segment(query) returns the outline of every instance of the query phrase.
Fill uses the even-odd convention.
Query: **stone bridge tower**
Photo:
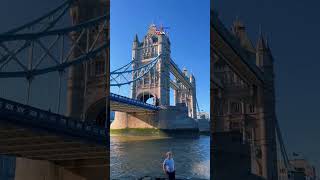
[[[136,70],[149,63],[157,57],[159,58],[155,68],[152,69],[140,79],[132,83],[131,92],[131,98],[150,103],[148,100],[153,99],[153,104],[162,107],[158,110],[153,112],[134,112],[116,111],[114,120],[111,125],[110,129],[145,128],[155,128],[163,130],[183,130],[198,131],[198,124],[194,119],[196,116],[195,83],[195,79],[193,75],[183,74],[171,60],[170,55],[171,54],[169,38],[160,26],[159,30],[153,23],[149,27],[148,31],[141,43],[139,40],[137,35],[135,36],[132,47],[132,60],[134,61],[132,64],[132,69]],[[175,102],[176,106],[170,106],[170,88],[173,88],[175,93]],[[174,81],[170,79],[170,73],[179,78]]]
[[[158,63],[156,65],[156,70],[149,73],[139,81],[133,83],[132,88],[132,98],[140,100],[146,102],[149,98],[153,98],[154,105],[166,106],[170,105],[170,54],[170,41],[167,35],[161,30],[157,29],[156,25],[152,24],[149,27],[148,33],[145,36],[142,42],[139,42],[137,34],[133,42],[132,51],[132,60],[136,61],[133,64],[133,69],[136,69],[148,63],[156,57],[160,55]]]
[[[262,154],[261,160],[263,163],[262,169],[264,177],[272,178],[277,177],[277,164],[273,162],[277,162],[276,136],[276,130],[275,132],[276,123],[275,100],[274,75],[274,60],[269,47],[262,34],[261,33],[257,43],[256,52],[256,65],[260,68],[263,73],[263,77],[265,82],[264,86],[258,88],[257,93],[259,96],[257,99],[257,107],[259,107],[258,111],[260,120],[260,136],[262,140],[260,145]]]
[[[96,120],[99,124],[104,125],[106,114],[106,103],[105,98],[106,80],[104,74],[107,65],[106,60],[109,56],[108,47],[105,52],[98,55],[95,59],[83,64],[77,65],[70,68],[68,76],[67,108],[67,116],[92,120]],[[70,13],[73,25],[81,23],[96,17],[102,16],[107,14],[108,4],[107,0],[75,0]],[[76,47],[73,52],[72,56],[76,57],[86,51],[86,35],[84,35],[83,39],[79,39],[81,43],[80,47]],[[98,27],[90,32],[89,31],[90,41],[90,45],[95,40],[98,34],[99,29]],[[109,38],[109,34],[107,29],[104,29],[103,35],[99,37],[98,41],[102,42],[104,40]],[[79,37],[80,33],[73,33],[70,38],[75,41]]]
[[[133,64],[133,69],[137,69],[144,65],[149,63],[152,60],[159,55],[161,55],[155,71],[152,71],[140,80],[133,83],[132,88],[132,98],[140,100],[145,102],[152,97],[154,105],[166,106],[170,106],[170,87],[175,82],[174,88],[174,95],[175,105],[180,104],[185,104],[188,109],[188,115],[193,118],[197,118],[196,101],[196,88],[195,77],[191,74],[189,75],[186,69],[182,71],[184,78],[188,80],[192,87],[188,87],[181,82],[177,77],[174,82],[170,82],[170,52],[171,54],[170,46],[170,42],[169,38],[163,31],[163,29],[157,29],[156,25],[152,24],[149,27],[148,33],[144,37],[142,42],[140,42],[137,35],[135,36],[132,47],[132,60],[136,61]]]
[[[184,68],[183,70],[183,74],[185,78],[189,81],[192,87],[193,88],[188,88],[177,78],[176,77],[175,83],[177,87],[174,88],[174,95],[175,105],[180,104],[182,103],[186,105],[188,109],[188,116],[195,119],[197,118],[197,114],[196,103],[197,103],[196,98],[196,81],[194,75],[192,74],[189,75],[187,69]]]
[[[238,20],[233,23],[232,31],[228,31],[220,21],[217,15],[213,13],[211,32],[211,37],[216,37],[211,40],[211,47],[212,57],[211,68],[213,72],[211,77],[212,85],[211,94],[213,105],[212,111],[213,125],[213,149],[214,151],[213,162],[216,167],[230,167],[227,171],[223,168],[217,169],[212,173],[216,179],[228,176],[239,177],[243,175],[248,175],[248,169],[252,175],[262,177],[265,179],[277,179],[277,173],[276,126],[275,100],[274,77],[274,60],[270,49],[262,34],[261,34],[254,46],[246,32],[246,28],[242,22]],[[222,151],[225,147],[229,151]]]

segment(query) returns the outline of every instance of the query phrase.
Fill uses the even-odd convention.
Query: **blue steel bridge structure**
[[[65,115],[63,100],[67,73],[73,66],[85,65],[95,60],[96,57],[102,56],[107,57],[105,53],[109,47],[109,26],[109,12],[100,16],[88,19],[80,23],[65,26],[66,19],[71,8],[76,5],[77,1],[67,0],[56,8],[42,16],[21,26],[0,34],[0,79],[1,83],[0,92],[0,153],[3,157],[20,157],[35,160],[45,160],[63,167],[88,179],[94,179],[101,174],[106,175],[108,162],[107,151],[109,144],[108,125],[102,126],[93,119],[76,118]],[[107,76],[110,76],[112,86],[120,87],[131,83],[145,76],[157,64],[157,59],[134,72],[130,71],[126,65],[109,74],[106,67],[108,60],[106,57],[103,76],[108,80]],[[144,112],[149,111],[157,111],[160,107],[119,95],[111,93],[109,97],[111,104],[118,108],[124,108],[128,111],[132,110]],[[119,81],[120,78],[136,72],[138,78],[127,81]],[[55,89],[51,89],[44,84],[39,82],[40,77],[50,84],[54,83]],[[49,98],[39,94],[33,95],[37,87],[41,92],[48,91]],[[8,162],[8,166],[16,164],[13,158]],[[19,90],[11,91],[10,85]],[[0,177],[7,178],[15,176],[9,173],[8,177]],[[45,109],[38,104],[46,104]],[[107,88],[107,82],[104,82],[104,89]],[[93,172],[88,174],[85,168]],[[87,76],[83,80],[86,85]],[[106,96],[109,92],[105,89]],[[74,55],[75,50],[79,53]]]
[[[112,111],[133,112],[150,112],[159,110],[161,107],[132,98],[127,95],[121,95],[120,88],[125,88],[130,89],[133,83],[138,81],[142,79],[146,76],[152,71],[152,72],[156,71],[156,66],[161,55],[157,56],[144,65],[138,68],[134,69],[132,67],[133,63],[136,61],[134,60],[123,66],[117,69],[110,72],[110,87],[111,89],[115,87],[119,88],[118,93],[110,93],[110,107]]]
[[[84,65],[95,60],[99,56],[106,57],[105,53],[109,47],[108,35],[109,21],[109,12],[102,15],[88,19],[79,23],[66,25],[70,10],[76,6],[79,1],[67,0],[56,8],[42,16],[21,26],[0,34],[0,79],[1,83],[0,112],[0,154],[4,157],[13,157],[5,165],[14,167],[15,161],[14,157],[19,157],[35,160],[45,160],[65,168],[76,174],[88,179],[96,179],[103,176],[108,178],[108,151],[109,141],[107,128],[96,123],[94,119],[77,118],[66,116],[63,109],[63,95],[66,83],[65,78],[69,69],[75,66]],[[0,179],[13,178],[14,174],[5,175],[1,173]],[[47,91],[47,98],[44,94],[33,94],[36,89],[41,89],[40,93]],[[49,84],[54,84],[55,89],[47,88]],[[41,83],[37,80],[43,78],[47,84]],[[52,105],[52,98],[56,102],[55,109]],[[40,104],[44,104],[50,109],[43,108]],[[103,76],[107,76],[105,67]],[[8,172],[14,173],[14,169]]]
[[[132,88],[136,88],[134,83],[138,83],[144,80],[142,79],[149,76],[153,73],[156,76],[160,74],[160,73],[156,66],[163,54],[159,54],[151,59],[143,65],[137,68],[133,68],[134,64],[139,62],[139,60],[133,60],[126,64],[110,72],[110,106],[112,111],[131,112],[154,112],[159,110],[162,108],[160,105],[156,104],[156,100],[147,103],[147,99],[136,99],[130,96],[130,92]],[[188,88],[193,88],[189,81],[188,77],[186,77],[184,73],[178,66],[174,61],[174,60],[170,58],[169,66],[170,72],[176,79],[174,80],[169,78],[170,83],[170,88],[177,89],[178,87],[177,81],[181,82]],[[200,111],[199,105],[196,98],[196,103],[198,111]],[[148,91],[153,91],[150,85]],[[152,98],[156,99],[156,97],[146,97],[148,98]],[[124,91],[120,91],[122,87]],[[154,76],[150,79],[155,78]]]
[[[63,83],[68,70],[76,65],[84,65],[95,60],[96,57],[105,55],[109,45],[109,30],[109,12],[101,16],[88,19],[80,23],[69,25],[65,28],[62,24],[69,11],[75,4],[75,0],[67,0],[56,8],[42,16],[21,26],[0,34],[0,79],[1,83],[0,110],[0,155],[19,157],[31,159],[48,161],[61,166],[89,179],[94,179],[93,174],[87,174],[86,168],[98,175],[92,168],[107,172],[108,157],[106,152],[109,146],[108,127],[97,123],[92,119],[68,117],[63,112]],[[118,87],[127,86],[139,80],[154,70],[160,55],[138,69],[132,69],[133,61],[109,73],[105,67],[103,75],[106,80],[110,79],[109,87]],[[114,93],[110,93],[105,89],[110,101],[110,108],[116,111],[133,112],[157,112],[161,107]],[[283,159],[287,171],[291,171],[293,167],[290,166],[278,124],[277,125],[278,139],[280,147],[280,154]],[[38,100],[55,99],[55,110],[47,110],[32,104],[34,97]],[[57,82],[56,93],[40,84],[36,85],[37,78],[51,76],[46,81],[53,83]],[[49,95],[55,98],[43,97],[40,93],[36,97],[32,96],[33,85],[50,91]],[[188,84],[181,71],[171,59],[170,64],[170,71],[174,72],[178,78]],[[19,87],[19,93],[11,92],[6,85],[7,81],[14,87]],[[170,82],[170,86],[175,86],[174,82]],[[107,89],[109,82],[104,82]],[[21,86],[26,90],[22,93]],[[87,78],[83,79],[85,86]],[[105,107],[109,107],[108,100]],[[11,96],[20,98],[7,98]],[[108,63],[107,57],[104,63]],[[46,102],[50,105],[54,102]],[[79,53],[74,55],[75,50]]]

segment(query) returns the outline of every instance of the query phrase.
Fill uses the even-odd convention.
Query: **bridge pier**
[[[101,180],[105,180],[109,179],[109,167],[103,166],[75,166],[75,167],[68,169],[70,171],[75,174],[80,176],[81,177],[86,180],[97,180],[97,179]]]
[[[159,110],[154,112],[139,113],[129,112],[115,112],[115,118],[111,125],[110,129],[129,129],[140,128],[151,129],[153,128],[163,130],[174,130],[178,131],[181,130],[185,130],[198,131],[198,123],[195,119],[188,117],[188,108],[182,103],[175,106],[167,106],[163,107]]]
[[[23,158],[16,158],[15,180],[44,180],[42,179],[51,180],[94,180],[98,179],[101,180],[105,180],[109,178],[109,169],[106,162],[99,160],[78,160],[68,161],[61,163],[54,163],[49,161],[39,160],[34,160]]]
[[[115,112],[115,118],[111,125],[110,129],[117,129],[136,128],[144,128],[148,129],[151,128],[155,128],[157,127],[154,122],[155,122],[156,118],[155,119],[156,114],[154,113],[135,113],[119,112]]]

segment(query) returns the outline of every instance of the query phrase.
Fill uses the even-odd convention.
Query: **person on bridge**
[[[170,151],[166,153],[166,157],[167,156],[163,163],[163,170],[166,175],[167,175],[169,180],[175,180],[175,172],[174,161],[172,157],[172,153]]]

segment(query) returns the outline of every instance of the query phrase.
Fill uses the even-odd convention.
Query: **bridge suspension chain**
[[[80,64],[89,60],[93,58],[107,48],[108,44],[107,42],[98,43],[98,40],[101,35],[106,27],[106,16],[101,16],[103,17],[96,18],[88,22],[71,27],[41,33],[12,35],[2,34],[0,36],[0,47],[6,52],[1,53],[0,68],[0,78],[11,78],[32,77],[50,72],[58,71],[63,70],[73,65]],[[70,40],[72,44],[67,54],[68,54],[61,62],[49,51],[53,49],[53,46],[57,45],[58,39],[63,44],[65,38]],[[43,50],[44,52],[33,65],[29,61],[27,66],[25,61],[21,61],[20,59],[28,59],[21,55],[22,51],[30,48],[29,60],[35,61],[34,60],[32,53],[35,44],[37,44],[39,48]],[[84,34],[88,33],[97,26],[101,25],[100,26],[98,35],[91,44],[88,52],[82,49],[80,43],[84,40],[88,43],[92,42],[87,38],[89,37],[84,37]],[[4,72],[2,68],[10,62],[14,62],[17,63],[21,70],[19,71],[10,71]],[[13,43],[13,42],[17,43],[18,48],[14,51],[12,51],[4,44],[9,43]],[[76,57],[72,57],[72,53],[76,48],[81,51],[81,55]],[[43,62],[46,57],[49,57],[50,62],[47,61],[48,65],[49,66],[45,67],[39,68],[39,66],[44,65]],[[47,46],[42,42],[48,39],[45,38],[53,38],[51,44]],[[78,38],[74,39],[70,38],[69,35],[71,33],[79,33]],[[20,41],[27,42],[23,45],[19,47]],[[23,58],[18,58],[19,54]]]
[[[288,157],[287,153],[283,139],[277,118],[276,118],[275,122],[276,134],[277,139],[279,143],[280,153],[281,157],[282,156],[284,164],[283,164],[285,169],[288,176],[292,176],[292,174],[291,174],[294,170],[294,168],[290,162]],[[281,168],[280,171],[281,173]]]
[[[35,20],[13,29],[4,33],[0,34],[0,80],[16,78],[27,80],[26,95],[26,104],[29,104],[33,80],[38,76],[47,74],[53,72],[58,72],[58,93],[57,112],[60,112],[62,80],[66,70],[73,66],[81,64],[87,65],[86,63],[99,56],[104,56],[105,51],[109,44],[105,37],[106,31],[108,27],[108,19],[107,15],[100,16],[87,21],[80,24],[62,28],[57,28],[60,21],[62,21],[63,16],[68,14],[68,10],[73,6],[74,0],[67,0],[58,7]],[[2,87],[1,96],[3,97],[6,92]]]
[[[40,32],[45,32],[55,27],[60,20],[61,20],[64,15],[67,15],[67,12],[70,8],[74,2],[74,0],[66,0],[56,8],[50,11],[44,15],[38,18],[23,25],[10,30],[2,34],[22,34]]]
[[[119,86],[128,85],[137,82],[150,73],[156,66],[161,55],[158,55],[158,56],[149,61],[148,63],[141,66],[137,68],[132,69],[128,69],[133,66],[134,62],[135,64],[137,62],[135,60],[115,70],[110,73],[110,86]]]

